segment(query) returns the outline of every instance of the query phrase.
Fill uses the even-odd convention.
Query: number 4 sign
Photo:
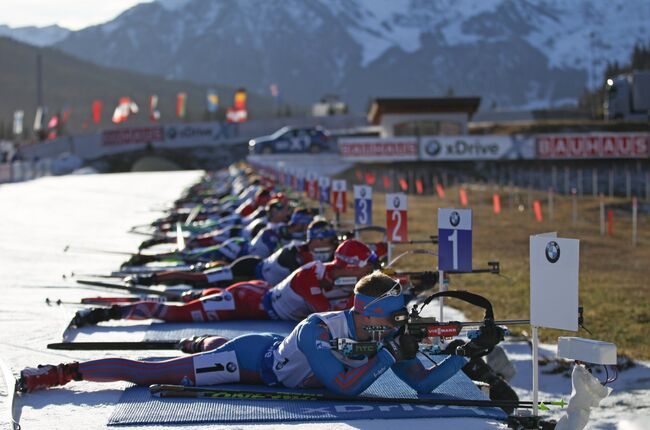
[[[372,225],[372,189],[370,186],[358,185],[354,185],[354,196],[355,218],[355,224],[360,225]]]
[[[346,212],[346,208],[347,204],[346,197],[347,185],[345,180],[332,180],[332,204],[334,211],[338,213],[342,213]]]
[[[438,266],[439,270],[451,272],[472,272],[472,213],[471,209],[462,209],[440,208],[438,211],[438,231],[439,257]]]
[[[407,212],[407,196],[402,193],[386,194],[386,209],[387,241],[390,242],[406,242],[408,239]]]

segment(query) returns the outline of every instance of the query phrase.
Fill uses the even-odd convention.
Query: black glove
[[[151,274],[131,275],[124,278],[124,283],[132,285],[137,285],[150,286],[159,283],[159,282],[155,273]]]
[[[416,290],[419,291],[431,289],[438,283],[439,273],[431,271],[426,271],[409,277]]]
[[[383,347],[398,361],[409,360],[415,358],[419,348],[419,345],[417,339],[411,335],[407,334],[402,334],[397,337],[383,340]]]
[[[505,332],[504,329],[496,325],[492,321],[481,326],[479,330],[479,334],[466,344],[457,348],[457,355],[462,355],[471,358],[481,357],[490,353],[495,346],[504,339]]]

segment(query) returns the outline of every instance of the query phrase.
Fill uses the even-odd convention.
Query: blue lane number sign
[[[319,177],[318,181],[319,197],[319,201],[322,203],[330,203],[330,177]]]
[[[399,192],[394,194],[386,194],[386,224],[387,230],[386,234],[388,242],[397,243],[408,241],[407,206],[407,195]]]
[[[355,218],[355,224],[360,225],[372,225],[372,187],[365,185],[354,185],[354,196]]]
[[[472,272],[472,213],[471,209],[463,209],[441,208],[438,210],[439,260],[438,265],[440,270],[451,272]]]

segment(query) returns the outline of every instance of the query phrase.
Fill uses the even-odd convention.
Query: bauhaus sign
[[[538,158],[553,158],[557,159],[576,158],[612,158],[645,157],[650,156],[650,134],[646,133],[590,133],[586,134],[536,135],[536,148]]]

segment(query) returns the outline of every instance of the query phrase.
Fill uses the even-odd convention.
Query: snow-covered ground
[[[124,256],[110,254],[62,252],[66,244],[114,250],[133,251],[143,238],[126,233],[131,226],[150,222],[161,214],[157,210],[180,194],[183,188],[197,180],[202,172],[177,172],[50,177],[28,182],[0,186],[0,295],[0,355],[16,372],[26,366],[107,357],[116,353],[95,351],[57,351],[45,349],[47,343],[60,341],[63,329],[74,311],[73,307],[48,307],[44,302],[45,298],[72,300],[107,293],[79,287],[61,276],[72,272],[107,273],[117,268]],[[126,383],[99,383],[75,382],[63,387],[26,395],[19,399],[22,426],[26,429],[43,428],[89,429],[104,428]],[[590,429],[643,429],[650,420],[650,363],[645,362],[621,374],[618,381],[613,384],[614,392],[593,415]],[[350,422],[276,425],[196,426],[191,427],[264,429],[277,428],[343,429],[354,428],[390,429],[395,427],[396,421],[367,420]],[[513,384],[522,399],[530,399],[530,347],[524,342],[506,344],[506,350],[518,369]],[[485,429],[504,428],[502,424],[473,419],[421,419],[402,424],[413,428],[460,429]],[[561,375],[542,374],[540,399],[568,398],[571,388],[569,379]],[[120,340],[140,340],[144,333],[140,322],[138,330],[118,332]],[[119,352],[121,356],[133,358],[146,357],[146,352]],[[112,333],[101,333],[94,334],[93,340],[111,340]],[[3,381],[0,410],[5,411],[6,387]],[[553,346],[544,346],[543,354],[553,354]],[[0,429],[7,425],[5,416],[0,414]],[[157,357],[165,355],[156,350]]]

